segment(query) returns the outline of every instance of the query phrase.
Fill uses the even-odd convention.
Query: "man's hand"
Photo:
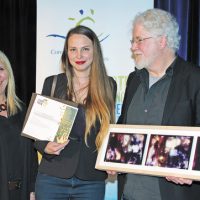
[[[193,180],[189,179],[182,178],[169,176],[165,178],[167,179],[167,180],[172,182],[176,184],[181,184],[181,185],[185,184],[190,185],[192,184],[192,181]]]
[[[36,200],[35,197],[35,192],[31,192],[30,195],[30,200]]]

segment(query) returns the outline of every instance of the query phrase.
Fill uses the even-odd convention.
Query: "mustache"
[[[135,60],[137,55],[138,54],[136,54],[132,52],[131,57],[131,58]]]

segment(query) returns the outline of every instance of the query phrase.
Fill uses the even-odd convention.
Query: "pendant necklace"
[[[83,83],[81,84],[79,80],[79,78],[81,78],[88,79],[89,77],[90,76],[84,77],[79,77],[75,76],[74,79],[75,77],[74,84],[72,85],[77,86],[76,89],[73,87],[73,91],[75,100],[78,104],[79,103],[83,104],[85,102],[88,90],[88,82],[85,82],[83,85]]]
[[[7,107],[6,102],[3,104],[4,103],[0,104],[0,112],[8,110],[7,109]]]

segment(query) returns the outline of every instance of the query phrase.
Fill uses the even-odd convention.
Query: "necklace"
[[[84,103],[84,102],[86,99],[88,91],[89,77],[90,76],[80,77],[74,76],[73,83],[73,93],[75,94],[73,94],[75,102],[80,103]],[[80,81],[81,80],[83,81]]]
[[[6,101],[4,104],[0,104],[0,112],[5,111],[7,110],[7,106]]]
[[[80,103],[84,103],[85,99],[86,100],[88,89],[87,85],[85,88],[82,88],[76,91],[73,91],[74,95],[74,98],[75,102]]]

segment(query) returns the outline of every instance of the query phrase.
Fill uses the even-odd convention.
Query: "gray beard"
[[[153,62],[154,58],[149,58],[151,59],[146,59],[138,63],[135,63],[136,67],[136,68],[140,70],[144,68],[148,69],[152,62]]]
[[[144,69],[142,68],[147,68],[141,65],[137,65],[137,63],[135,67],[139,70]]]
[[[136,67],[139,71],[140,70],[144,68],[148,68],[149,64],[150,63],[144,62],[139,62],[141,63],[136,63]]]

